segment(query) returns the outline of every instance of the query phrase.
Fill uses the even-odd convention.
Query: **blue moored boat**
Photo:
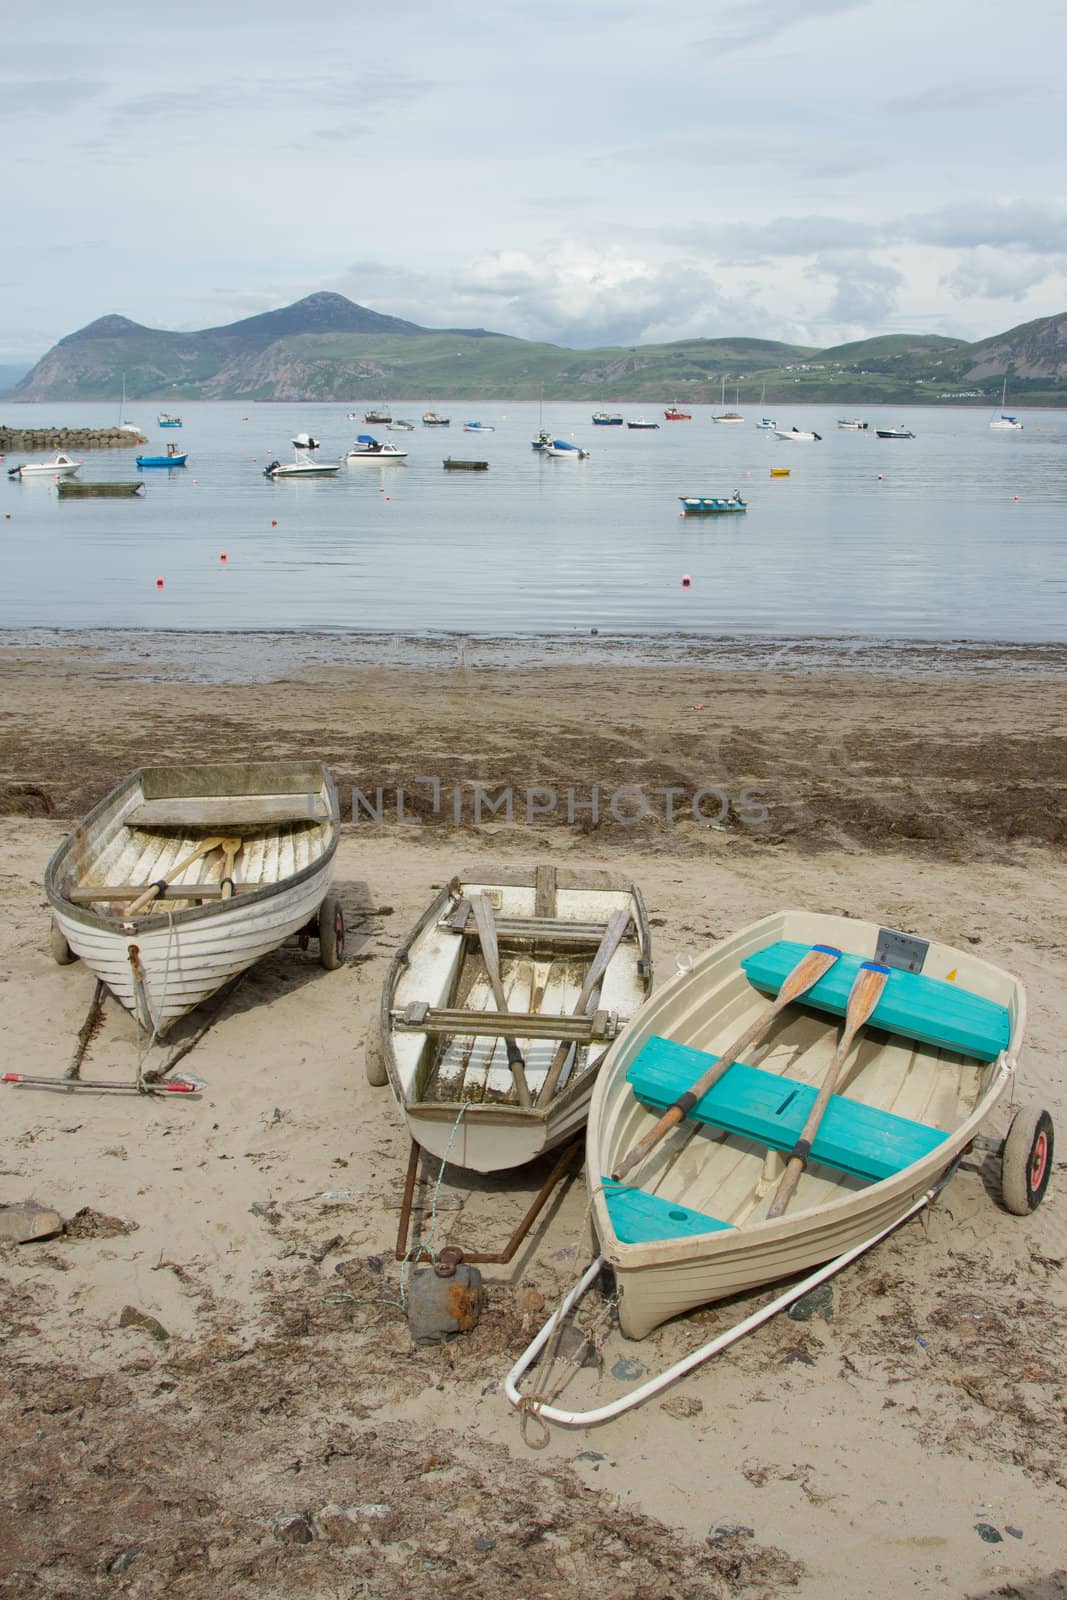
[[[182,426],[182,420],[180,417],[171,415],[166,413],[160,413],[157,418],[157,423],[160,428],[173,428]]]
[[[153,467],[185,467],[187,460],[187,453],[179,453],[172,443],[167,448],[167,453],[163,455],[139,455],[136,459],[136,464],[139,469]]]
[[[736,490],[731,497],[685,496],[679,497],[683,507],[683,514],[696,513],[739,513],[747,511],[747,504]]]
[[[624,420],[622,415],[617,413],[611,414],[601,412],[593,413],[592,419],[593,425],[606,426],[622,426]]]

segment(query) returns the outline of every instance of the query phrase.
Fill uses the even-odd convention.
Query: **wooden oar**
[[[595,991],[601,982],[607,967],[628,927],[633,914],[629,906],[620,909],[610,918],[599,946],[590,965],[572,1014],[577,1017],[587,1013]],[[563,1041],[556,1050],[537,1098],[537,1105],[546,1104],[554,1094],[564,1066],[574,1046]]]
[[[767,1032],[778,1014],[789,1004],[810,989],[840,959],[841,951],[826,945],[815,945],[801,959],[786,977],[776,998],[692,1086],[673,1103],[652,1128],[617,1165],[612,1175],[613,1181],[620,1181],[675,1126],[685,1118],[702,1097],[725,1072]]]
[[[217,848],[224,847],[229,842],[225,836],[212,836],[204,840],[187,856],[171,869],[171,879],[175,878],[202,856]],[[127,916],[135,915],[159,895],[163,881],[151,884],[143,895],[128,908]]]
[[[223,900],[231,897],[234,891],[234,886],[232,876],[236,857],[242,846],[243,840],[239,837],[231,836],[223,840],[224,863],[221,883]]]
[[[843,1065],[856,1034],[869,1019],[877,1006],[891,969],[876,962],[864,962],[860,966],[849,995],[843,1032],[817,1097],[792,1152],[767,1214],[768,1219],[776,1218],[783,1214],[811,1154],[811,1148]]]
[[[471,895],[470,900],[478,931],[483,957],[497,1009],[504,1014],[509,1011],[500,975],[498,943],[492,909],[483,895]],[[525,1064],[517,1043],[513,1037],[504,1037],[507,1057],[515,1082],[520,1107],[528,1108],[533,1104],[525,1075]]]

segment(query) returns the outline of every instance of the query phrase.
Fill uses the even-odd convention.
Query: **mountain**
[[[481,329],[432,329],[370,310],[336,293],[315,293],[287,307],[197,332],[180,333],[149,328],[114,313],[61,339],[11,390],[9,400],[117,400],[124,382],[128,402],[234,399],[245,401],[414,401],[443,396],[455,401],[525,399],[662,403],[668,400],[718,403],[725,377],[728,395],[741,387],[749,405],[765,385],[767,409],[807,401],[833,401],[845,406],[992,399],[1007,373],[1015,403],[1067,405],[1067,313],[1024,325],[976,344],[934,335],[889,335],[820,350],[751,338],[688,339],[667,344],[578,350],[532,342]]]

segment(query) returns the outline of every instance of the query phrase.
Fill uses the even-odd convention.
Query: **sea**
[[[137,447],[84,452],[81,481],[141,478],[145,492],[137,498],[60,500],[51,479],[8,479],[7,470],[32,456],[8,452],[0,482],[0,641],[54,645],[57,631],[116,646],[164,633],[172,660],[184,659],[195,676],[253,677],[282,668],[363,661],[699,660],[757,662],[790,651],[800,667],[852,662],[875,667],[907,655],[915,666],[956,658],[991,667],[1060,661],[1067,638],[1067,411],[1024,411],[1022,432],[992,430],[986,409],[775,406],[779,427],[816,431],[815,442],[785,442],[756,427],[760,411],[744,408],[743,424],[715,424],[716,406],[693,406],[691,421],[668,422],[662,405],[627,405],[623,416],[659,422],[655,431],[593,425],[594,404],[454,402],[444,397],[388,407],[416,424],[408,433],[361,421],[366,404],[181,403],[182,428],[159,428],[156,406],[127,406],[155,454],[172,442],[189,455],[185,468],[137,470]],[[285,481],[263,476],[268,462],[292,460],[300,431],[319,439],[318,459],[339,460],[361,432],[406,449],[406,460],[345,464],[335,478]],[[118,421],[113,405],[0,405],[8,426],[105,427]],[[729,516],[682,515],[681,497],[739,492],[748,510]],[[530,447],[539,427],[588,451],[586,459],[548,459]],[[445,471],[446,458],[487,461],[486,471]],[[879,440],[875,428],[911,428],[911,439]],[[427,408],[452,419],[448,428],[422,425]],[[868,421],[863,432],[838,428],[842,415]]]

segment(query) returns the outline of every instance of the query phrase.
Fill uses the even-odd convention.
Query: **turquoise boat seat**
[[[931,1152],[947,1139],[947,1132],[839,1095],[831,1095],[812,1147],[811,1161],[868,1181],[887,1179]],[[734,1062],[689,1112],[688,1117],[776,1150],[792,1151],[819,1091],[817,1086]],[[710,1068],[717,1057],[653,1035],[628,1069],[627,1079],[640,1101],[656,1111],[664,1111]]]
[[[868,1025],[916,1041],[986,1061],[993,1061],[1008,1045],[1012,1026],[1007,1008],[945,980],[892,968]],[[775,997],[789,973],[812,946],[783,939],[744,959],[741,964],[750,982],[760,991]],[[801,997],[798,1003],[839,1016],[845,1016],[849,993],[863,957],[843,953],[826,974]]]
[[[602,1177],[602,1187],[614,1233],[621,1243],[634,1244],[699,1235],[729,1229],[731,1225],[698,1211],[615,1181],[608,1177]]]

